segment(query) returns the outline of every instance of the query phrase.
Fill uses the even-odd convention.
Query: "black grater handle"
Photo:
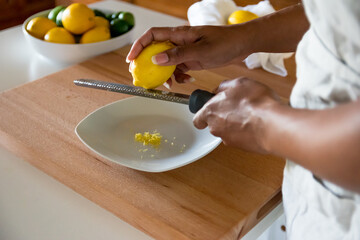
[[[197,89],[190,95],[189,102],[189,108],[192,113],[195,113],[199,111],[215,94],[212,93],[204,90]]]

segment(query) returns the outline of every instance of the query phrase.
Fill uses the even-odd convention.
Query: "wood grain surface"
[[[171,171],[160,173],[149,173],[137,171],[118,165],[100,157],[91,151],[76,137],[74,130],[79,121],[96,109],[111,102],[129,97],[122,94],[78,87],[73,84],[75,78],[89,78],[126,84],[132,84],[125,57],[130,47],[126,47],[92,59],[43,78],[4,92],[0,94],[0,144],[80,194],[116,215],[130,224],[157,239],[193,239],[200,240],[223,239],[237,239],[247,232],[281,201],[280,192],[284,160],[276,157],[253,154],[221,145],[208,155],[189,165]],[[290,67],[290,77],[282,78],[259,69],[251,71],[242,65],[190,73],[198,80],[192,84],[174,86],[173,91],[188,93],[197,88],[212,90],[223,80],[243,75],[262,81],[275,89],[286,99],[294,82],[292,59],[287,62]]]

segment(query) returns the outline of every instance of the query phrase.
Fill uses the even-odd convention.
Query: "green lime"
[[[101,11],[97,9],[93,9],[93,10],[95,14],[95,16],[99,16],[105,18],[106,18],[106,15]]]
[[[48,19],[53,20],[51,21],[56,22],[56,18],[58,14],[61,10],[67,8],[63,6],[58,6],[54,8],[49,12],[48,17]]]
[[[115,19],[110,22],[111,37],[116,37],[127,32],[129,30],[129,26],[127,22],[125,20],[119,19]]]
[[[59,13],[57,14],[56,19],[56,23],[59,27],[63,27],[62,21],[62,17],[63,13],[66,8],[62,8],[64,9],[61,9]]]
[[[135,23],[134,15],[132,13],[128,12],[121,12],[118,17],[120,19],[125,20],[128,24],[129,26],[133,27]]]
[[[110,22],[112,19],[113,21],[112,17],[112,13],[108,13],[110,14],[106,14],[105,18]]]
[[[118,11],[120,12],[116,12],[111,15],[111,20],[117,19],[120,13],[122,13],[122,11]]]

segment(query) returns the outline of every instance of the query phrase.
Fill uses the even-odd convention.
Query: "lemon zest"
[[[135,141],[142,143],[144,146],[149,145],[156,147],[160,146],[162,138],[161,134],[156,131],[152,132],[154,133],[147,132],[141,133],[136,133],[134,137]],[[146,150],[147,152],[147,149]]]

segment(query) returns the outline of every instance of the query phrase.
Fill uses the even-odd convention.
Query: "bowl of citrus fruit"
[[[93,9],[84,4],[78,3],[74,3],[66,7],[64,6],[58,6],[52,9],[40,12],[26,19],[22,26],[22,30],[30,46],[38,53],[49,60],[62,63],[77,63],[98,55],[115,50],[132,42],[132,35],[135,23],[134,15],[130,12],[126,11],[112,11],[97,9]]]

